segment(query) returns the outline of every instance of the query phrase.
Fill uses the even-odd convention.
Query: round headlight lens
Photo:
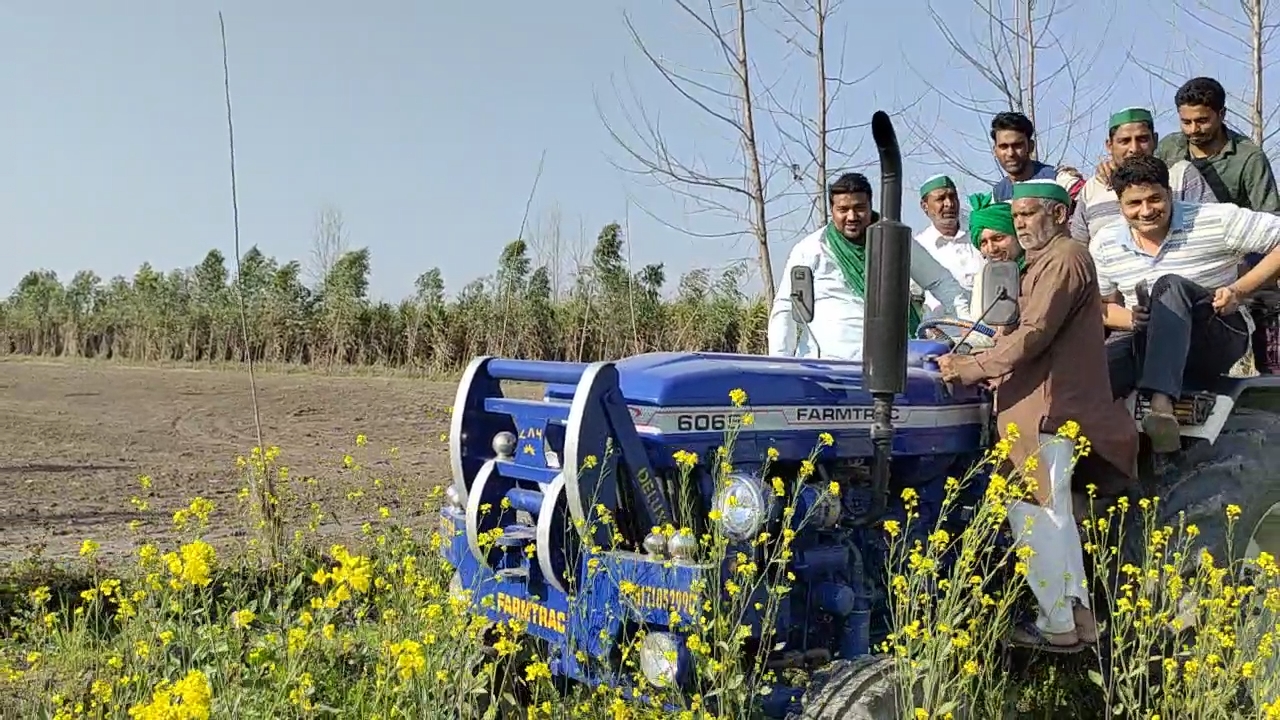
[[[657,687],[675,687],[680,684],[681,672],[682,646],[679,636],[665,632],[649,632],[642,641],[640,651],[640,669],[646,680]]]
[[[745,541],[754,537],[763,529],[768,509],[766,496],[760,483],[753,478],[741,475],[731,475],[727,484],[717,495],[715,506],[720,515],[720,523],[726,535],[737,541]]]

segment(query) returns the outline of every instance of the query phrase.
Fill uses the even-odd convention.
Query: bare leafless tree
[[[648,112],[633,90],[630,104],[617,93],[624,120],[612,123],[601,110],[604,125],[622,151],[624,160],[617,165],[625,170],[668,189],[690,204],[696,213],[713,213],[729,219],[734,227],[724,232],[697,232],[686,227],[676,228],[634,199],[639,210],[686,235],[704,238],[742,237],[744,226],[755,240],[759,271],[768,300],[772,299],[775,289],[769,245],[770,219],[767,208],[769,181],[757,138],[756,79],[750,59],[747,28],[748,10],[745,0],[666,0],[681,18],[699,30],[721,60],[713,70],[693,70],[667,58],[643,38],[629,15],[624,15],[626,26],[638,51],[669,88],[701,116],[700,123],[710,123],[727,132],[736,148],[733,159],[722,164],[709,161],[693,150],[681,150],[653,112]]]
[[[343,255],[348,251],[349,239],[340,209],[332,205],[324,205],[317,215],[313,235],[313,243],[307,266],[308,276],[314,287],[320,287],[329,272]]]
[[[1223,8],[1221,3],[1211,3],[1204,0],[1175,0],[1173,13],[1166,20],[1174,37],[1173,44],[1180,49],[1158,63],[1130,56],[1130,60],[1145,71],[1160,87],[1175,90],[1191,77],[1212,74],[1204,69],[1211,64],[1207,58],[1215,57],[1245,71],[1249,79],[1247,86],[1234,88],[1224,81],[1229,97],[1228,109],[1239,113],[1242,128],[1258,146],[1263,146],[1280,132],[1280,125],[1277,121],[1280,105],[1267,110],[1264,90],[1267,78],[1276,61],[1268,56],[1280,24],[1280,17],[1271,0],[1237,0]],[[1171,104],[1163,110],[1173,111]]]
[[[782,139],[782,160],[800,186],[797,191],[806,199],[804,205],[809,211],[801,226],[809,229],[817,219],[824,225],[829,219],[825,196],[829,170],[834,165],[850,166],[858,163],[865,132],[845,138],[849,131],[866,129],[868,122],[834,126],[830,121],[832,110],[843,91],[862,82],[880,69],[878,65],[851,79],[844,72],[844,43],[840,47],[837,56],[833,58],[828,40],[831,20],[843,3],[839,0],[769,0],[769,5],[777,12],[778,21],[770,25],[790,50],[808,59],[812,68],[785,99],[779,86],[767,89],[763,108],[773,118],[777,133]]]
[[[560,299],[565,273],[565,251],[563,239],[563,219],[562,212],[558,204],[554,204],[549,208],[539,213],[535,229],[529,233],[529,242],[536,264],[548,266],[553,299]]]
[[[929,4],[930,17],[943,40],[974,76],[968,83],[939,80],[934,68],[913,68],[931,90],[936,110],[926,119],[924,109],[914,114],[911,130],[933,157],[923,161],[989,185],[998,175],[991,161],[977,162],[972,157],[991,157],[989,127],[991,116],[1002,111],[1020,111],[1036,124],[1038,159],[1056,164],[1068,153],[1088,148],[1095,112],[1106,102],[1120,72],[1113,64],[1106,67],[1107,80],[1090,81],[1100,53],[1111,41],[1105,29],[1090,47],[1070,49],[1060,31],[1076,16],[1086,17],[1089,28],[1109,28],[1117,5],[1102,0],[1063,7],[1053,0],[970,0],[966,3]],[[979,19],[967,38],[955,29],[955,22],[946,18],[938,8],[943,6],[951,19],[966,13]],[[947,145],[950,133],[939,133],[940,128],[954,129],[971,153]],[[958,130],[956,125],[970,125],[971,131]]]

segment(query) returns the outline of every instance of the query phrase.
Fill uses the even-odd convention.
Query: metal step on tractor
[[[934,320],[919,332],[934,339],[906,339],[911,230],[901,223],[901,161],[892,122],[879,112],[871,123],[882,165],[881,220],[868,229],[868,292],[864,362],[705,353],[652,353],[591,365],[478,357],[468,367],[457,390],[449,439],[453,477],[440,518],[443,556],[456,570],[454,586],[468,590],[474,612],[493,621],[520,620],[545,654],[554,677],[591,686],[633,687],[618,650],[643,626],[638,668],[651,685],[678,685],[688,679],[690,660],[683,631],[670,623],[673,611],[690,618],[705,600],[706,579],[731,570],[700,559],[698,541],[690,535],[653,532],[653,528],[702,526],[713,516],[733,549],[755,557],[754,539],[764,529],[780,535],[795,518],[782,517],[761,470],[767,454],[777,453],[770,474],[790,469],[787,481],[810,520],[795,534],[788,568],[793,588],[773,623],[774,655],[826,663],[821,682],[794,688],[778,682],[758,701],[766,717],[896,719],[891,660],[873,652],[889,631],[884,520],[903,517],[902,489],[915,488],[921,525],[932,525],[949,476],[961,476],[982,457],[992,435],[991,398],[985,389],[953,387],[940,378],[933,357],[989,343],[1000,315],[1016,314],[1017,270],[989,262],[981,287],[991,320],[987,325]],[[1265,515],[1280,499],[1280,473],[1280,375],[1223,379],[1182,402],[1184,449],[1158,465],[1144,459],[1143,490],[1160,498],[1160,520],[1176,526],[1179,511],[1200,527],[1199,543],[1223,558],[1227,544],[1226,505],[1242,507],[1233,546],[1242,552]],[[812,278],[798,274],[792,300],[798,320],[812,320]],[[546,388],[541,401],[507,397],[502,382],[542,383]],[[820,439],[828,440],[807,482],[791,482]],[[708,469],[727,459],[734,470],[717,488]],[[728,431],[736,434],[731,459],[716,456]],[[692,474],[679,468],[678,454],[697,458]],[[746,392],[749,409],[730,401],[733,392]],[[833,481],[842,487],[836,502],[825,490]],[[746,618],[759,638],[760,618]]]

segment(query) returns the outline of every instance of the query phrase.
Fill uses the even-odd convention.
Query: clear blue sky
[[[613,88],[630,82],[677,152],[733,172],[734,138],[674,95],[632,45],[622,18],[625,7],[656,53],[692,68],[720,68],[714,47],[666,0],[546,0],[542,2],[306,1],[52,3],[13,0],[0,6],[0,44],[4,173],[0,177],[5,256],[0,284],[11,288],[29,268],[51,268],[65,279],[84,267],[106,276],[131,275],[144,260],[163,269],[195,265],[211,247],[230,254],[232,238],[218,9],[224,11],[228,27],[240,189],[242,240],[284,260],[308,256],[316,213],[327,202],[341,208],[353,246],[373,249],[373,295],[394,300],[410,293],[415,276],[434,265],[442,268],[450,293],[491,270],[503,245],[516,237],[540,154],[547,154],[526,234],[549,260],[550,218],[560,215],[563,263],[607,221],[629,221],[632,263],[666,262],[670,286],[687,269],[755,255],[750,239],[702,239],[668,228],[665,223],[705,234],[739,226],[729,220],[693,212],[670,195],[614,168],[621,152],[606,132],[594,97],[611,120],[621,120]],[[831,123],[865,122],[874,109],[898,107],[927,93],[923,75],[948,94],[998,97],[951,51],[929,17],[925,0],[880,3],[846,0],[829,27],[830,74],[871,77],[839,96]],[[1138,68],[1119,69],[1129,48],[1154,64],[1193,66],[1244,92],[1244,69],[1210,52],[1189,56],[1168,50],[1188,43],[1172,24],[1171,6],[1079,0],[1056,26],[1066,45],[1092,57],[1096,27],[1113,25],[1112,38],[1085,69],[1080,103],[1091,103],[1114,81],[1107,100],[1077,125],[1093,134],[1065,142],[1061,129],[1045,131],[1053,150],[1078,164],[1101,151],[1101,121],[1111,109],[1154,102],[1168,117],[1173,93]],[[786,49],[776,9],[756,0],[750,31],[760,88],[770,87],[774,103],[811,103],[811,61]],[[994,173],[990,158],[971,139],[989,119],[929,96],[900,117],[900,134],[927,131],[979,172]],[[984,28],[969,0],[941,2],[944,22],[963,40]],[[1066,81],[1042,89],[1041,126],[1058,125],[1067,113]],[[793,215],[774,227],[775,274],[803,226]],[[775,117],[761,113],[761,137],[771,157],[798,151],[779,134]],[[914,158],[907,167],[913,185],[935,170]],[[868,170],[869,145],[839,165]],[[836,140],[845,149],[865,134],[860,130]],[[919,228],[922,220],[908,195],[909,221]],[[1213,0],[1227,11],[1238,3]]]

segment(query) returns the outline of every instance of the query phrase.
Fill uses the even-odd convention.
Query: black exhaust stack
[[[902,194],[902,163],[898,141],[890,116],[881,110],[873,115],[871,126],[881,165],[881,189],[880,220],[868,228],[866,236],[867,247],[863,363],[863,381],[873,400],[872,428],[874,505],[868,521],[876,522],[887,507],[892,449],[894,398],[906,389],[908,322],[910,306],[910,265],[912,236],[910,228],[901,222]]]

